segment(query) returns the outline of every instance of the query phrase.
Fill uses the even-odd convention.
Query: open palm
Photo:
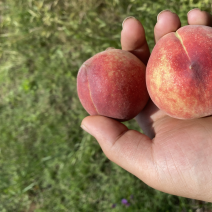
[[[133,130],[129,130],[126,126],[112,119],[101,116],[90,116],[85,118],[82,122],[82,128],[94,136],[97,140],[108,158],[136,176],[150,186],[161,191],[172,194],[206,201],[212,202],[212,117],[208,117],[190,120],[180,120],[169,117],[155,106],[150,99],[145,108],[136,118],[145,135]],[[150,55],[149,48],[146,41],[144,29],[140,22],[133,18],[125,20],[121,36],[122,49],[133,53],[146,64]],[[158,21],[154,29],[156,42],[163,36],[168,33],[177,30],[181,25],[179,18],[177,15],[168,11],[163,11],[158,17]],[[212,17],[208,13],[195,9],[188,13],[188,24],[212,26]]]

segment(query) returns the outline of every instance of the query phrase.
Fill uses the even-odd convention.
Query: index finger
[[[136,56],[137,56],[146,66],[150,55],[150,51],[145,37],[145,33],[144,29],[142,25],[138,20],[133,17],[129,17],[125,19],[123,23],[123,28],[121,34],[121,41],[122,49],[128,51],[132,53]]]

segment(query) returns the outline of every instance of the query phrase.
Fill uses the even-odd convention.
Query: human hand
[[[109,159],[136,176],[150,186],[158,190],[175,195],[212,202],[212,117],[206,117],[198,119],[188,120],[180,120],[169,117],[155,106],[151,100],[150,100],[144,109],[136,118],[145,135],[134,130],[129,130],[126,126],[119,122],[112,119],[101,116],[90,116],[85,118],[82,122],[82,128],[92,135],[96,138],[105,154]],[[121,39],[122,49],[133,53],[146,64],[150,55],[149,48],[146,41],[143,27],[138,20],[131,18],[125,21],[121,35]],[[169,11],[164,11],[159,14],[157,23],[154,28],[155,40],[156,42],[167,33],[177,30],[181,25],[179,18],[177,15]],[[195,9],[188,13],[188,24],[193,25],[203,25],[212,26],[212,16],[205,12]]]

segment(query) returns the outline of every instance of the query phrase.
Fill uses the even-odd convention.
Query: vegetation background
[[[210,0],[109,0],[0,0],[0,212],[77,212],[112,211],[117,212],[128,211],[135,212],[140,211],[144,212],[201,211],[212,211],[212,204],[166,194],[155,190],[149,187],[135,177],[111,162],[105,157],[96,141],[79,127],[82,119],[87,116],[78,99],[76,91],[76,78],[79,67],[87,59],[93,55],[110,47],[120,48],[120,38],[121,24],[125,17],[133,15],[143,23],[151,51],[154,45],[153,31],[157,15],[162,10],[169,9],[179,15],[183,25],[187,24],[187,12],[191,9],[197,7],[212,13],[212,4]],[[134,120],[124,123],[130,128],[139,130]],[[131,206],[121,204],[121,199],[127,199]]]

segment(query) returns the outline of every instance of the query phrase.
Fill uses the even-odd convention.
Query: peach
[[[194,25],[189,25],[181,28],[174,32],[169,33],[160,39],[153,50],[147,65],[146,78],[147,87],[150,97],[157,106],[167,114],[172,117],[180,119],[193,119],[212,115],[212,28],[206,26]]]
[[[110,117],[122,121],[130,120],[136,116],[145,106],[149,98],[146,86],[145,77],[145,65],[134,55],[126,51],[115,49],[110,49],[99,53],[89,59],[83,63],[79,70],[77,78],[77,89],[79,98],[86,111],[91,115],[100,115]]]

